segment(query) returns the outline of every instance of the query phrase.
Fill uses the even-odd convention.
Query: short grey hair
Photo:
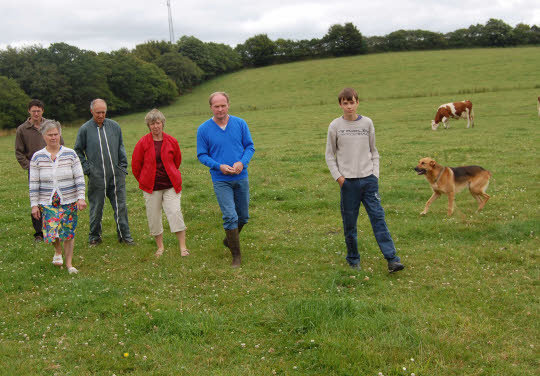
[[[229,102],[229,97],[227,93],[225,92],[218,91],[213,93],[209,96],[209,103],[210,107],[212,105],[212,101],[215,96],[221,95],[225,97],[227,101],[228,104]]]
[[[107,105],[106,101],[100,98],[97,98],[93,100],[92,101],[90,105],[90,109],[92,112],[95,104],[95,103],[100,101],[104,103],[106,107]]]
[[[61,136],[62,132],[61,127],[61,125],[58,121],[52,120],[48,120],[41,124],[40,131],[42,135],[46,135],[47,132],[52,129],[56,128]]]
[[[157,109],[154,108],[146,114],[145,119],[147,126],[149,126],[157,121],[161,121],[161,122],[164,128],[165,125],[165,121],[166,121],[165,117],[162,112]]]

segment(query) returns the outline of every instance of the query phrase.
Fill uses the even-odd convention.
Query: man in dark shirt
[[[43,118],[44,109],[44,105],[42,101],[33,98],[28,105],[29,118],[17,128],[15,142],[15,153],[17,160],[23,169],[29,173],[29,164],[32,157],[35,152],[44,148],[46,144],[40,131],[41,126],[47,119]],[[31,214],[32,223],[35,231],[33,239],[37,242],[43,241],[42,223],[41,219],[35,219]],[[62,146],[65,143],[61,137],[60,142]]]

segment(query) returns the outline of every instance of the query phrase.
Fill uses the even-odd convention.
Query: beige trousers
[[[145,199],[147,218],[151,236],[156,236],[163,233],[162,214],[162,208],[169,223],[170,231],[174,233],[186,230],[186,228],[181,210],[181,193],[176,193],[173,187],[169,189],[156,191],[150,194],[143,191],[144,200]]]

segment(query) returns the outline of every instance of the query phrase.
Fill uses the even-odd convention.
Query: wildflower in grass
[[[129,357],[129,353],[127,352],[126,352],[122,355],[126,358]]]

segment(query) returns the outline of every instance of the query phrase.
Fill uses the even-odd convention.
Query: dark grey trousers
[[[125,176],[120,176],[115,179],[111,178],[107,180],[106,185],[103,177],[93,177],[88,179],[88,196],[90,211],[90,223],[89,242],[97,240],[101,238],[102,230],[102,218],[105,201],[107,197],[113,209],[118,239],[133,240],[129,229],[128,216],[126,201],[126,193]]]

